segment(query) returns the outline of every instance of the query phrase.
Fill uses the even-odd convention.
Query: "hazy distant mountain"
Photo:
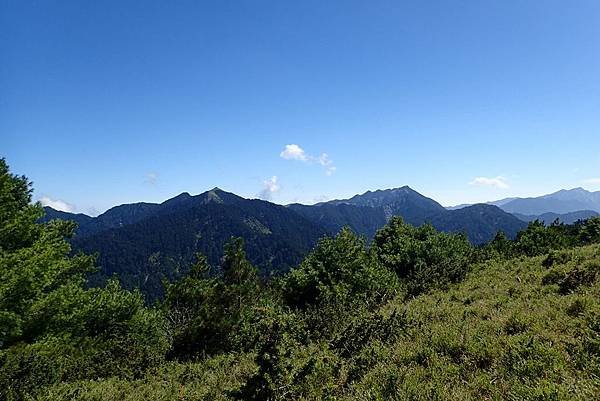
[[[510,213],[529,216],[538,216],[546,213],[565,214],[576,212],[593,211],[600,213],[600,191],[592,192],[586,190],[582,188],[576,188],[569,190],[562,190],[549,194],[537,197],[521,198],[507,198],[495,201],[485,202],[488,204],[497,206]],[[462,204],[460,205],[447,207],[446,210],[455,210],[470,206],[469,204]]]
[[[520,198],[514,197],[507,197],[509,198],[505,198],[498,200],[490,202],[487,202],[487,204],[496,205],[494,206],[503,207],[501,206]]]
[[[500,207],[505,204],[519,198],[511,197],[510,198],[506,198],[495,201],[487,202],[484,203],[487,204],[492,205]],[[458,204],[460,205],[446,207],[447,210],[455,210],[464,208],[469,206],[473,206],[475,204]]]
[[[543,221],[546,225],[552,224],[557,218],[561,223],[570,224],[580,220],[584,220],[600,215],[598,212],[590,210],[583,210],[579,211],[562,214],[554,213],[546,213],[539,215],[525,215],[517,213],[514,213],[514,216],[526,222],[537,220]]]
[[[518,213],[528,215],[540,215],[547,212],[562,214],[584,210],[592,210],[600,213],[600,191],[595,192],[591,192],[581,188],[576,188],[569,190],[561,190],[557,192],[539,197],[527,198],[517,198],[500,206],[502,209],[511,213]]]

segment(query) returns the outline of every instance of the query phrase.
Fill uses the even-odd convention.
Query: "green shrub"
[[[285,278],[282,288],[283,297],[289,306],[303,308],[308,306],[329,303],[337,303],[342,304],[358,301],[376,304],[394,295],[397,289],[395,275],[385,268],[378,265],[366,247],[364,240],[357,236],[349,228],[344,228],[335,238],[325,238],[320,241],[315,248],[296,269],[292,269]]]
[[[162,363],[169,345],[165,332],[164,320],[161,314],[146,307],[140,294],[123,290],[115,279],[104,287],[91,289],[86,287],[86,275],[94,270],[95,257],[79,254],[74,256],[66,239],[72,236],[75,226],[73,222],[59,221],[37,222],[43,211],[40,204],[31,204],[31,187],[25,178],[11,175],[4,160],[0,159],[0,266],[0,390],[6,399],[23,399],[37,392],[43,387],[58,381],[92,377],[120,376],[132,378],[141,375],[144,370]]]
[[[568,251],[561,250],[563,251],[550,251],[546,257],[542,262],[542,266],[549,268],[553,266],[558,265],[565,264],[571,260],[571,253]]]
[[[589,261],[584,264],[576,267],[567,273],[565,277],[558,282],[560,294],[567,294],[574,291],[580,287],[580,286],[593,284],[600,276],[600,262],[596,261]]]
[[[385,267],[395,272],[402,279],[408,281],[410,293],[417,294],[426,290],[432,288],[461,280],[467,274],[473,255],[473,250],[466,237],[461,234],[449,234],[437,232],[431,225],[424,225],[420,227],[414,227],[403,222],[400,217],[393,217],[387,225],[376,233],[373,246],[379,262]]]
[[[262,309],[269,301],[267,294],[261,286],[256,269],[247,259],[244,249],[244,241],[240,238],[233,238],[226,244],[222,266],[223,275],[218,277],[211,274],[206,258],[198,254],[198,260],[192,267],[189,274],[173,284],[167,284],[164,308],[170,323],[169,328],[173,341],[172,357],[183,360],[194,359],[203,354],[214,354],[236,350],[248,350],[254,346],[255,331],[252,322],[260,318]]]
[[[581,222],[579,233],[579,241],[583,244],[587,244],[600,243],[600,216],[596,216],[589,219],[582,223]]]
[[[527,228],[517,234],[515,246],[517,251],[521,254],[528,256],[532,256],[543,255],[553,250],[562,249],[572,245],[576,240],[575,236],[569,234],[569,227],[556,221],[551,225],[547,227],[539,219],[529,223]]]

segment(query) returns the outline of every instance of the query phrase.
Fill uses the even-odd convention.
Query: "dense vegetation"
[[[165,282],[165,300],[147,307],[139,292],[121,289],[116,279],[94,289],[86,286],[86,277],[94,268],[94,257],[72,253],[67,239],[73,232],[75,224],[57,220],[41,223],[42,207],[31,203],[31,186],[25,177],[12,175],[3,159],[0,163],[0,400],[173,400],[259,400],[320,399],[361,400],[598,399],[600,393],[600,244],[600,218],[569,225],[533,222],[513,240],[500,233],[486,245],[474,248],[462,234],[439,233],[430,225],[415,227],[394,216],[370,244],[347,228],[335,236],[322,238],[308,256],[286,275],[265,279],[247,258],[243,239],[233,238],[226,244],[217,272],[200,253],[184,277],[172,283]]]
[[[245,238],[249,258],[256,267],[260,266],[261,275],[276,274],[299,263],[321,236],[325,235],[325,230],[285,207],[258,200],[248,200],[216,188],[198,196],[180,195],[161,204],[151,204],[143,203],[118,206],[95,218],[84,222],[81,228],[70,241],[74,249],[90,254],[98,253],[99,272],[92,277],[93,285],[100,285],[115,274],[119,276],[122,286],[128,289],[140,289],[144,296],[151,301],[163,296],[162,278],[172,281],[187,273],[198,251],[205,255],[209,264],[218,268],[222,256],[223,248],[232,235]]]
[[[482,244],[492,239],[498,230],[502,230],[512,239],[527,224],[493,205],[476,205],[449,211],[436,202],[407,187],[365,193],[346,200],[338,200],[315,205],[278,205],[262,200],[243,198],[217,188],[195,196],[183,193],[160,204],[148,203],[126,204],[114,207],[96,217],[62,212],[46,207],[42,222],[54,219],[72,220],[78,223],[75,235],[69,240],[74,250],[97,255],[98,272],[89,278],[91,285],[102,285],[116,273],[122,286],[127,289],[139,289],[147,300],[151,302],[164,296],[162,280],[174,281],[187,273],[197,253],[202,253],[214,270],[218,270],[224,246],[232,236],[244,238],[247,257],[258,269],[261,276],[279,275],[298,265],[323,235],[335,236],[343,227],[350,227],[356,234],[370,239],[394,216],[401,216],[405,222],[418,226],[428,221],[439,231],[465,233],[472,244]]]

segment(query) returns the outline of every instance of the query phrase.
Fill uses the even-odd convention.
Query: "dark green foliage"
[[[579,241],[583,244],[591,244],[600,242],[600,217],[594,217],[579,223],[580,228],[579,231]]]
[[[29,246],[39,234],[37,227],[33,224],[43,213],[42,209],[38,206],[34,206],[30,205],[32,189],[31,184],[25,176],[19,176],[11,174],[4,158],[0,159],[0,249],[4,252],[11,251],[22,247]]]
[[[542,284],[547,285],[558,285],[559,292],[564,295],[568,294],[575,291],[582,286],[588,286],[594,283],[600,276],[600,262],[596,261],[588,261],[583,264],[577,265],[573,268],[568,270],[560,269],[552,270],[543,277]]]
[[[567,294],[576,290],[581,286],[590,285],[595,282],[600,275],[600,262],[595,261],[591,262],[588,262],[568,272],[562,279],[558,281],[559,289],[561,294]]]
[[[209,275],[209,268],[206,260],[202,255],[198,255],[198,260],[192,266],[189,274],[173,284],[166,283],[166,294],[165,299],[166,313],[169,323],[169,332],[173,339],[173,347],[172,354],[180,358],[189,357],[206,349],[213,349],[218,348],[221,341],[219,330],[212,322],[218,321],[216,306],[219,282],[217,277]]]
[[[164,322],[159,314],[144,307],[142,295],[122,290],[117,281],[112,281],[104,288],[84,289],[85,275],[94,270],[94,258],[81,254],[69,257],[71,248],[65,240],[73,234],[74,224],[66,221],[53,221],[41,224],[37,222],[42,213],[40,204],[30,204],[30,185],[25,178],[11,175],[4,160],[0,160],[0,259],[0,384],[0,399],[18,400],[46,385],[61,380],[118,375],[126,377],[134,377],[163,361],[168,345],[164,331]]]
[[[520,232],[517,236],[515,245],[518,252],[527,256],[534,256],[541,255],[553,250],[565,248],[571,245],[573,240],[572,236],[567,235],[567,226],[561,223],[555,222],[549,226],[545,226],[543,222],[537,220],[530,222],[526,229]]]
[[[554,250],[549,252],[547,256],[542,262],[542,266],[549,268],[553,266],[558,265],[564,264],[571,260],[571,252],[563,250],[559,251]]]
[[[570,248],[600,242],[600,218],[594,217],[588,220],[580,221],[570,225],[561,223],[557,220],[547,226],[542,222],[538,220],[531,221],[528,226],[518,234],[515,240],[510,240],[500,231],[492,241],[479,248],[477,254],[479,260],[485,260],[501,258],[506,259],[519,256],[535,256],[548,254],[547,258],[542,262],[544,267],[550,267],[555,264],[564,264],[570,257],[568,252],[560,251]]]
[[[516,254],[515,243],[507,237],[503,231],[499,231],[493,239],[482,247],[481,251],[483,259],[508,258],[512,257]]]
[[[463,278],[468,271],[473,253],[472,247],[464,235],[439,233],[430,225],[415,227],[405,223],[398,217],[394,217],[388,224],[376,234],[373,246],[378,259],[382,265],[395,272],[399,277],[408,281],[411,293],[415,294],[436,286],[458,281]]]
[[[247,260],[243,247],[243,239],[233,238],[225,247],[225,253],[221,269],[224,273],[220,276],[210,275],[210,269],[204,256],[198,254],[198,260],[192,267],[189,275],[172,284],[167,283],[165,305],[173,339],[172,355],[180,359],[191,359],[203,354],[213,354],[232,350],[234,346],[243,348],[251,346],[253,336],[250,322],[259,314],[262,303],[268,302],[259,282],[256,268]]]
[[[505,325],[504,330],[508,335],[514,335],[522,333],[526,331],[529,325],[529,323],[521,316],[515,315],[511,315]]]
[[[377,264],[371,253],[367,250],[364,240],[357,236],[349,228],[344,228],[335,238],[325,238],[320,241],[315,248],[305,259],[298,268],[294,269],[286,276],[283,286],[283,295],[288,305],[295,307],[302,307],[327,303],[338,303],[342,304],[357,300],[368,302],[372,300],[378,302],[394,293],[396,280],[392,272]]]
[[[391,315],[386,316],[379,314],[371,314],[359,315],[348,323],[334,338],[331,345],[344,357],[350,357],[374,340],[385,342],[392,340],[402,334],[408,323],[405,313],[401,313],[397,311],[393,311]]]

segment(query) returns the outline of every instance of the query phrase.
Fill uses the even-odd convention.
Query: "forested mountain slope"
[[[152,299],[160,295],[163,277],[171,280],[186,272],[198,252],[206,255],[210,264],[216,267],[219,263],[224,244],[233,237],[241,237],[246,240],[248,256],[252,263],[260,267],[263,274],[275,274],[297,264],[326,231],[288,208],[259,200],[248,200],[218,189],[193,197],[185,194],[153,207],[153,213],[121,226],[118,219],[113,220],[113,228],[81,233],[74,238],[72,242],[75,248],[90,253],[98,253],[101,272],[92,278],[93,282],[101,281],[117,273],[126,288],[139,288]],[[130,220],[136,214],[121,206]],[[101,216],[100,224],[105,224],[106,219]],[[137,204],[132,206],[134,211],[139,211]]]
[[[472,243],[481,244],[492,239],[498,231],[503,231],[510,239],[527,224],[492,205],[477,205],[450,212],[434,201],[407,187],[370,192],[345,200],[339,200],[310,206],[297,204],[283,206],[256,199],[246,199],[217,188],[195,196],[183,193],[160,204],[148,203],[136,203],[117,206],[94,218],[84,215],[59,212],[47,207],[43,222],[54,218],[75,220],[79,225],[72,243],[75,249],[98,254],[100,271],[91,277],[91,285],[98,285],[116,273],[126,288],[140,288],[150,300],[161,296],[162,279],[172,280],[184,273],[198,252],[207,256],[210,265],[217,266],[225,243],[232,237],[244,237],[249,260],[259,268],[263,276],[275,275],[285,271],[300,261],[323,235],[334,235],[346,226],[370,240],[393,214],[416,226],[429,222],[439,231],[465,233]]]

